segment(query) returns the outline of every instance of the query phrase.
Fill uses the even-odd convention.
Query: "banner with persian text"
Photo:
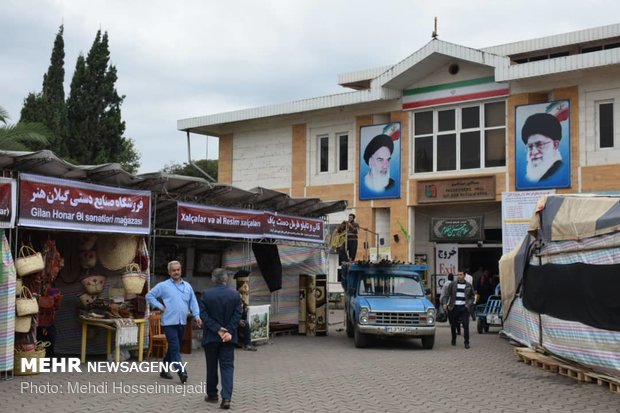
[[[139,234],[150,234],[151,200],[151,192],[98,185],[64,179],[26,174],[20,174],[19,187],[19,212],[18,225],[23,226],[69,230]]]
[[[0,228],[13,228],[15,224],[16,206],[16,180],[9,178],[0,178]]]
[[[309,242],[324,243],[324,222],[320,219],[284,215],[271,212],[242,209],[230,209],[187,203],[177,202],[177,234],[257,239],[255,238],[273,238]]]

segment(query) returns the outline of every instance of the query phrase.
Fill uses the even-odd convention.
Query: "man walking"
[[[229,410],[233,389],[234,359],[234,350],[238,339],[237,332],[242,313],[241,298],[238,292],[227,287],[229,276],[228,272],[220,267],[212,272],[212,279],[214,286],[204,291],[202,295],[202,316],[204,324],[202,344],[205,352],[207,375],[207,394],[204,400],[211,403],[218,403],[218,364],[221,377],[221,393],[222,401],[220,407]]]
[[[474,298],[473,288],[471,284],[465,280],[465,272],[459,272],[457,281],[451,283],[448,287],[447,302],[443,307],[448,311],[452,313],[454,323],[451,324],[451,344],[456,346],[457,326],[461,323],[463,327],[464,347],[470,349],[469,338],[469,308],[473,306]]]
[[[146,295],[147,302],[153,307],[159,309],[162,313],[161,321],[168,344],[168,349],[162,361],[167,364],[174,362],[181,363],[180,347],[185,331],[188,313],[191,313],[200,328],[202,324],[198,303],[192,285],[182,280],[181,265],[178,261],[170,261],[168,267],[169,279],[159,283],[150,291]],[[176,365],[181,367],[178,373],[182,383],[186,382],[188,378],[186,370],[179,364]],[[159,376],[165,379],[173,379],[168,371],[162,371]]]

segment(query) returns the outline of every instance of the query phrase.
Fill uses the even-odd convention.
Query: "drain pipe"
[[[188,129],[186,132],[187,136],[188,158],[188,163],[193,166],[201,173],[207,178],[207,180],[214,183],[217,182],[212,176],[205,171],[192,161],[191,156],[191,152],[190,133]]]

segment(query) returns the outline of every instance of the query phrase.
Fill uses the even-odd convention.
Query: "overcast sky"
[[[48,70],[54,39],[60,25],[64,23],[65,61],[65,95],[69,96],[69,87],[78,54],[88,54],[98,28],[108,32],[111,61],[118,70],[117,92],[126,96],[121,114],[126,124],[125,136],[133,138],[141,155],[141,172],[157,171],[166,164],[187,162],[186,134],[176,130],[176,121],[180,119],[284,102],[347,91],[336,84],[336,74],[395,64],[430,42],[434,16],[438,17],[439,39],[470,47],[479,48],[620,22],[620,2],[616,0],[513,1],[493,0],[378,1],[374,0],[179,0],[175,2],[168,0],[0,0],[0,105],[6,109],[14,122],[18,120],[23,101],[30,91],[40,92],[44,73]],[[192,159],[217,158],[217,139],[204,137],[192,134]]]

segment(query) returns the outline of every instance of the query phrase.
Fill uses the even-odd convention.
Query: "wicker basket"
[[[31,314],[26,316],[16,316],[15,321],[15,332],[20,333],[29,333],[31,329],[32,323],[32,318]]]
[[[16,281],[15,295],[18,296],[20,295],[22,290],[23,284],[22,280],[19,278],[17,278]]]
[[[100,294],[103,290],[105,285],[106,277],[107,276],[101,275],[92,274],[88,274],[81,278],[81,282],[85,289],[87,293],[92,294]]]
[[[84,308],[91,304],[97,299],[100,297],[97,295],[93,295],[86,293],[79,295],[79,299]]]
[[[15,261],[15,265],[16,271],[19,276],[24,276],[42,271],[44,268],[44,262],[41,253],[37,252],[33,249],[27,245],[23,245],[19,250],[18,257]]]
[[[44,358],[46,354],[46,349],[50,344],[50,342],[39,342],[37,346],[35,351],[25,352],[18,351],[17,349],[15,350],[14,365],[14,369],[13,373],[17,376],[22,376],[39,374],[39,372],[29,369],[21,370],[21,359],[33,360],[32,359]]]
[[[140,294],[144,287],[146,280],[146,275],[142,273],[138,264],[133,263],[127,266],[126,271],[121,277],[126,294]]]

